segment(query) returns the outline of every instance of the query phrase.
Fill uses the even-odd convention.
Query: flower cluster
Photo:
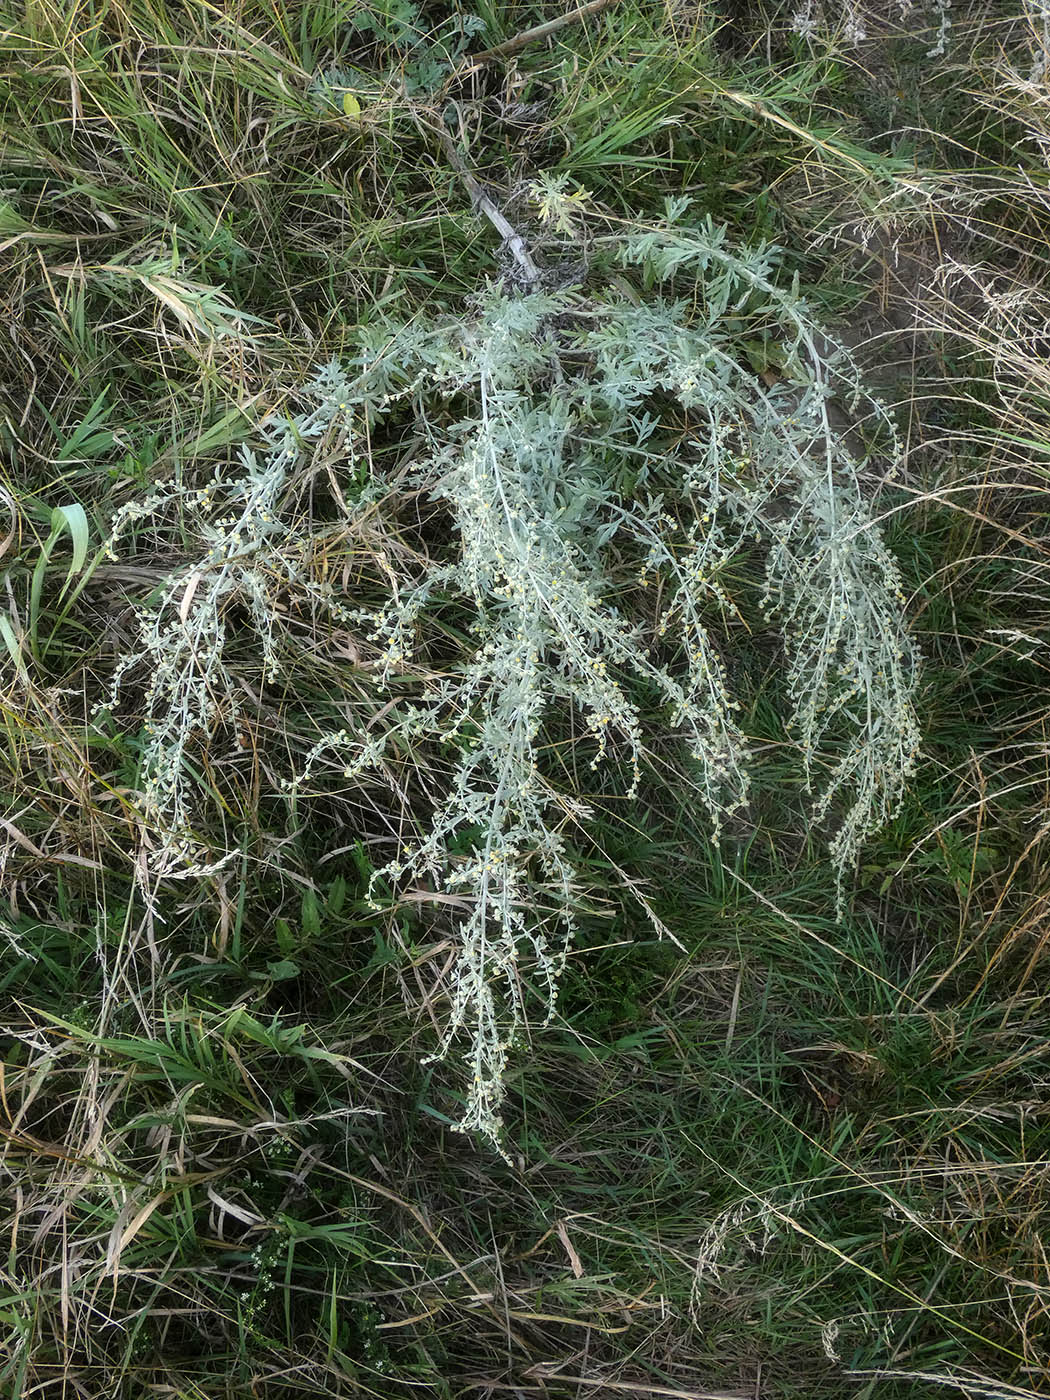
[[[128,681],[147,667],[138,808],[158,840],[148,868],[156,876],[190,876],[214,868],[217,864],[194,834],[194,751],[220,725],[232,725],[240,715],[242,689],[227,665],[227,616],[231,603],[241,603],[251,620],[265,682],[276,680],[280,667],[276,634],[277,592],[290,586],[318,594],[317,586],[302,573],[290,526],[278,517],[290,472],[307,444],[321,436],[341,413],[338,377],[327,370],[306,393],[314,401],[307,412],[262,428],[263,452],[241,451],[242,475],[230,482],[219,475],[200,489],[185,492],[177,483],[155,486],[145,497],[124,505],[113,520],[106,550],[111,560],[133,525],[159,519],[177,502],[200,542],[200,555],[167,575],[156,599],[138,608],[139,648],[121,658],[110,683],[108,697],[98,709],[116,710]]]

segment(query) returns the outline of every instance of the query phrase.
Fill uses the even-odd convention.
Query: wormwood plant
[[[164,869],[186,859],[190,785],[186,745],[229,716],[235,691],[226,668],[224,618],[230,598],[243,594],[268,667],[275,667],[272,596],[260,576],[319,592],[302,568],[294,531],[275,518],[287,473],[317,435],[337,429],[346,481],[368,480],[348,513],[384,511],[408,492],[430,499],[452,528],[427,541],[416,576],[392,574],[384,604],[326,593],[326,606],[370,646],[376,691],[389,701],[382,728],[322,733],[289,786],[332,767],[344,781],[372,781],[390,754],[444,753],[447,778],[413,838],[378,871],[372,889],[427,881],[464,910],[450,1005],[437,1057],[462,1046],[469,1088],[461,1125],[498,1140],[507,1055],[526,1022],[526,979],[538,976],[549,1013],[575,923],[576,876],[564,827],[587,816],[584,792],[559,788],[542,757],[555,715],[579,717],[579,750],[592,770],[617,753],[629,795],[639,785],[653,700],[684,743],[713,841],[748,797],[748,747],[714,633],[735,612],[723,572],[742,547],[766,549],[765,612],[781,626],[792,715],[817,819],[834,818],[831,852],[841,888],[864,838],[894,810],[918,750],[913,698],[916,657],[903,625],[898,574],[865,501],[858,458],[831,422],[831,396],[843,396],[860,433],[893,469],[897,451],[888,412],[864,391],[850,356],[816,331],[797,289],[778,288],[773,249],[732,250],[718,228],[682,226],[677,206],[664,222],[610,248],[622,269],[602,290],[484,288],[466,315],[362,331],[355,355],[311,384],[307,412],[270,429],[267,453],[245,457],[245,476],[222,493],[238,504],[201,532],[208,550],[169,581],[157,604],[143,613],[142,644],[153,670],[143,797],[162,836]],[[428,665],[429,619],[438,603],[465,611],[470,641],[458,665]],[[743,347],[765,343],[780,372],[757,374]],[[119,526],[163,507],[163,491],[126,510]],[[192,498],[204,513],[219,483]]]

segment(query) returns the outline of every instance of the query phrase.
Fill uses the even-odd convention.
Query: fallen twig
[[[546,37],[569,24],[576,23],[615,4],[619,0],[590,0],[574,10],[526,30],[495,46],[478,54],[469,56],[462,67],[456,70],[453,76],[457,78],[467,76],[496,59],[504,57]]]

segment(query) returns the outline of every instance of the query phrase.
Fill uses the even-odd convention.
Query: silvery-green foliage
[[[768,541],[766,603],[786,632],[788,685],[808,778],[825,739],[838,737],[830,771],[818,788],[815,816],[823,819],[837,801],[846,807],[831,846],[840,889],[864,839],[893,813],[914,762],[920,740],[912,700],[917,656],[902,623],[903,598],[897,567],[871,517],[860,486],[860,466],[831,420],[831,398],[840,388],[854,414],[863,406],[871,426],[883,429],[888,455],[886,475],[894,474],[898,452],[893,422],[879,400],[862,394],[859,373],[844,349],[817,333],[799,296],[776,290],[768,251],[733,257],[718,239],[699,255],[686,237],[650,234],[627,247],[627,260],[643,257],[664,277],[685,262],[695,264],[707,291],[706,312],[712,337],[707,371],[696,384],[691,372],[676,392],[683,406],[701,410],[708,423],[705,469],[708,481],[723,477],[725,505],[736,515],[739,530]],[[745,389],[735,361],[714,345],[712,313],[721,318],[732,306],[731,286],[750,287],[775,315],[779,328],[779,354],[789,372],[770,388],[754,375]],[[743,449],[732,484],[727,481],[724,444],[735,437]],[[631,334],[631,354],[637,359],[641,324]],[[721,437],[734,415],[739,427]]]
[[[389,755],[443,751],[447,778],[423,815],[417,832],[377,874],[372,887],[427,882],[460,913],[451,1002],[437,1055],[462,1052],[469,1090],[461,1125],[498,1139],[508,1053],[526,1026],[526,980],[538,978],[549,1012],[574,926],[577,881],[564,829],[587,818],[584,794],[558,788],[543,760],[552,715],[573,713],[585,768],[618,754],[628,794],[637,789],[648,739],[642,718],[657,704],[689,754],[696,798],[707,811],[713,841],[748,797],[748,748],[715,635],[735,614],[723,573],[744,544],[767,550],[766,610],[783,627],[793,718],[820,816],[839,821],[831,852],[841,885],[864,837],[895,808],[918,746],[912,699],[916,657],[903,625],[898,575],[865,502],[858,464],[830,417],[836,393],[894,466],[893,426],[881,404],[865,396],[847,353],[816,332],[797,289],[778,288],[772,249],[730,250],[721,230],[682,228],[674,208],[665,223],[615,246],[624,270],[598,295],[571,288],[515,293],[490,285],[466,315],[362,330],[355,354],[325,372],[313,414],[271,430],[272,452],[252,460],[239,490],[274,516],[289,467],[328,415],[340,414],[348,475],[370,462],[369,511],[411,492],[429,498],[453,528],[418,551],[422,573],[398,577],[386,560],[391,593],[378,607],[348,597],[330,603],[370,646],[385,727],[321,734],[296,781],[335,763],[344,780],[362,780]],[[264,654],[272,645],[263,580],[270,574],[295,583],[288,527],[267,520],[265,532],[226,520],[209,556],[174,575],[159,606],[143,618],[143,639],[158,668],[148,699],[158,738],[146,765],[146,799],[175,831],[189,823],[181,779],[185,727],[210,724],[223,660],[222,603],[229,590],[249,598]],[[436,596],[460,601],[471,619],[469,644],[459,665],[433,671],[426,663],[427,618]],[[177,617],[195,630],[192,668]],[[754,346],[779,372],[756,372]],[[404,698],[411,674],[435,676]],[[409,450],[371,451],[384,438]]]
[[[275,632],[277,591],[290,586],[318,593],[299,565],[289,527],[278,515],[290,472],[307,444],[325,432],[340,413],[337,379],[326,371],[310,390],[315,401],[308,412],[262,429],[263,452],[241,451],[241,474],[229,482],[219,475],[200,489],[185,492],[175,483],[154,487],[144,498],[130,501],[114,516],[107,548],[111,560],[134,524],[160,521],[177,502],[200,543],[200,555],[167,575],[156,599],[137,609],[140,648],[124,656],[115,670],[104,709],[116,709],[128,680],[147,673],[138,808],[158,839],[148,868],[156,876],[199,875],[217,864],[193,836],[194,815],[192,767],[194,751],[220,723],[232,724],[240,714],[242,689],[230,671],[227,656],[227,616],[230,603],[241,602],[251,619],[264,679],[273,682],[279,671],[279,657]]]
[[[918,746],[912,698],[915,655],[903,627],[897,571],[867,510],[854,460],[829,417],[832,391],[843,387],[859,409],[858,374],[845,352],[816,335],[798,292],[777,290],[772,250],[729,251],[719,230],[680,230],[671,223],[623,244],[619,255],[655,288],[642,300],[626,289],[590,299],[572,290],[512,296],[491,287],[469,318],[392,330],[375,360],[364,356],[349,392],[362,412],[410,411],[424,445],[406,483],[447,504],[455,528],[456,550],[369,618],[381,686],[410,664],[420,616],[435,585],[467,598],[474,620],[473,655],[459,673],[430,686],[400,720],[404,736],[437,736],[453,755],[453,777],[420,836],[377,875],[383,881],[428,880],[466,901],[452,1003],[440,1055],[463,1040],[470,1086],[463,1124],[497,1137],[507,1053],[524,1024],[522,954],[543,978],[550,1007],[573,925],[574,874],[559,827],[586,809],[553,788],[539,762],[546,719],[558,705],[576,710],[589,737],[592,768],[616,745],[636,787],[646,740],[632,682],[663,698],[667,721],[686,741],[713,836],[747,797],[747,746],[709,623],[733,611],[719,574],[744,540],[767,544],[767,606],[785,627],[794,718],[810,774],[825,745],[831,768],[816,796],[817,814],[845,808],[831,851],[841,882],[862,839],[893,810]],[[613,556],[635,559],[634,584],[659,591],[659,604],[646,624],[617,606]],[[343,752],[347,777],[379,762],[382,742],[344,733],[323,738],[310,756],[311,768],[331,749]],[[740,353],[745,331],[774,337],[784,376],[767,386]],[[880,404],[867,399],[866,411],[894,454],[892,425]],[[455,838],[478,831],[468,856],[450,855]],[[660,290],[677,285],[688,295],[679,301]]]
[[[952,27],[952,0],[897,0],[897,15],[891,16],[884,8],[881,12],[857,0],[847,0],[844,7],[829,8],[819,0],[803,0],[791,19],[791,30],[811,44],[839,44],[847,48],[857,48],[872,36],[885,39],[887,20],[900,26],[907,32],[922,32],[935,25],[933,47],[926,52],[926,58],[940,58],[948,52]],[[875,26],[870,37],[868,26],[870,21]]]

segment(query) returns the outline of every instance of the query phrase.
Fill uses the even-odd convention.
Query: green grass
[[[564,7],[513,3],[473,7],[484,28],[464,34],[458,5],[287,0],[240,4],[36,1],[9,8],[0,33],[0,243],[3,247],[0,425],[5,578],[0,603],[4,897],[0,1032],[0,1392],[14,1400],[57,1397],[552,1396],[914,1397],[931,1394],[1046,1396],[1048,1190],[1046,479],[1046,384],[993,377],[995,337],[929,329],[906,372],[871,353],[901,407],[910,449],[904,490],[885,500],[923,654],[924,763],[900,814],[865,850],[850,911],[840,924],[822,838],[809,834],[770,641],[759,624],[733,634],[730,662],[760,760],[751,813],[714,853],[670,742],[631,810],[609,785],[579,851],[584,936],[570,956],[557,1019],[517,1054],[511,1085],[509,1163],[456,1133],[456,1067],[421,1064],[434,1039],[451,924],[410,904],[377,916],[366,892],[392,819],[380,800],[292,807],[267,779],[289,744],[329,723],[346,691],[347,660],[317,643],[295,693],[265,700],[199,775],[208,820],[234,856],[218,876],[171,886],[149,907],[132,875],[142,836],[131,805],[142,735],[133,708],[98,728],[88,721],[114,657],[134,635],[132,612],[179,554],[179,523],[145,566],[109,563],[100,548],[112,511],[156,479],[207,480],[320,362],[339,354],[379,311],[454,310],[501,267],[499,246],[443,152],[442,129],[513,217],[531,228],[524,184],[539,171],[564,172],[590,193],[594,213],[574,257],[592,262],[603,234],[684,194],[742,241],[772,237],[823,313],[865,328],[919,296],[891,248],[926,264],[964,252],[1039,295],[1037,242],[1050,228],[1044,204],[1005,173],[1018,158],[1043,192],[1037,147],[1017,151],[1026,109],[988,113],[997,45],[1023,37],[995,12],[971,11],[941,68],[918,32],[810,54],[781,12],[624,0],[460,77],[461,56],[501,44]],[[972,192],[991,172],[1001,184],[973,207],[973,244],[959,242],[966,205],[923,206],[912,186]],[[745,604],[759,586],[750,560],[732,584]],[[680,943],[655,938],[647,907]]]

